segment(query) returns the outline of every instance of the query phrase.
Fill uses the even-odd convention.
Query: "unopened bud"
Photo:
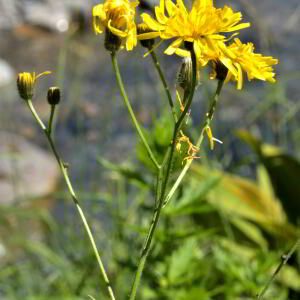
[[[189,92],[191,88],[193,72],[192,61],[190,57],[186,57],[182,59],[182,62],[179,70],[177,74],[177,80],[176,85],[177,89],[181,88],[184,92],[184,94],[190,93]],[[200,71],[197,67],[196,74],[196,86],[200,81]],[[183,107],[186,103],[182,103]]]
[[[50,105],[57,105],[60,101],[60,89],[57,87],[50,87],[48,90],[47,96],[47,100]]]
[[[144,23],[142,23],[137,25],[137,34],[139,35],[151,32],[151,29]],[[146,39],[140,40],[141,45],[145,48],[149,49],[153,49],[152,48],[155,42],[155,39],[153,38],[149,38],[151,39]]]
[[[17,86],[20,97],[26,101],[27,101],[33,97],[35,86],[35,82],[36,80],[34,72],[33,74],[32,74],[28,72],[22,72],[24,73],[19,73],[17,79]]]
[[[189,90],[192,82],[192,62],[190,57],[186,57],[184,58],[183,58],[179,71],[177,75],[177,86],[181,87],[184,91]]]

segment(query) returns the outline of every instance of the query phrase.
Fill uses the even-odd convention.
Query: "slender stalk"
[[[156,199],[155,204],[155,208],[153,216],[151,221],[149,230],[145,241],[143,247],[141,255],[132,285],[131,291],[129,296],[129,300],[133,300],[135,299],[138,288],[141,278],[142,274],[151,246],[151,242],[158,222],[162,207],[163,201],[161,201],[161,194],[158,193],[162,193],[161,192],[161,188],[163,181],[164,168],[163,167],[167,161],[168,155],[165,155],[164,162],[163,160],[162,166],[159,170],[157,178],[157,193],[156,197],[160,197]]]
[[[260,300],[262,299],[270,285],[274,280],[276,276],[280,271],[284,265],[286,265],[288,261],[296,250],[299,248],[300,244],[300,239],[298,239],[290,249],[287,253],[281,256],[281,261],[277,268],[276,269],[273,274],[264,287],[261,292],[257,295],[257,299]]]
[[[174,130],[170,156],[169,161],[166,172],[165,179],[162,189],[162,194],[163,194],[162,198],[164,198],[164,195],[169,178],[171,168],[171,164],[175,150],[176,144],[176,140],[181,127],[186,115],[188,112],[190,108],[194,94],[195,89],[196,85],[196,73],[197,69],[196,58],[195,54],[193,50],[191,50],[192,67],[193,71],[192,76],[191,90],[189,94],[188,99],[183,112],[182,113],[178,121],[176,122]]]
[[[195,89],[196,83],[196,58],[195,54],[193,50],[191,50],[193,72],[191,88],[191,92],[184,110],[175,125],[172,142],[166,153],[162,164],[158,174],[157,186],[157,190],[156,197],[160,197],[155,201],[156,204],[149,230],[145,241],[133,282],[131,291],[129,296],[129,300],[133,300],[135,299],[138,287],[142,274],[147,258],[159,219],[164,202],[164,199],[170,173],[173,156],[175,150],[176,144],[176,139],[179,132],[184,119],[191,105]]]
[[[209,107],[208,111],[206,115],[206,120],[199,137],[195,146],[200,150],[201,145],[204,139],[205,131],[206,127],[210,125],[209,124],[213,118],[216,107],[224,81],[220,80],[219,79],[217,88],[213,99]],[[168,203],[186,174],[190,167],[193,161],[193,157],[197,154],[193,154],[191,158],[187,159],[187,161],[185,165],[171,189],[165,199],[163,207],[165,207]]]
[[[49,119],[48,124],[48,133],[51,137],[52,130],[52,126],[54,115],[55,110],[56,106],[57,105],[51,105],[51,110]]]
[[[116,74],[116,78],[122,95],[126,106],[131,117],[138,134],[140,137],[147,151],[150,158],[155,166],[158,171],[161,167],[158,163],[154,156],[146,139],[144,136],[139,124],[136,118],[130,103],[127,96],[122,80],[118,66],[115,53],[111,53],[112,62],[114,70]]]
[[[88,236],[93,249],[95,255],[103,278],[106,284],[110,298],[111,300],[115,300],[114,294],[109,280],[102,262],[95,242],[91,231],[84,214],[79,203],[79,201],[75,193],[68,175],[67,167],[65,163],[61,159],[57,151],[51,136],[51,127],[46,128],[42,121],[39,117],[30,99],[26,102],[33,116],[44,132],[47,138],[50,145],[52,151],[55,157],[60,168],[62,174],[66,183],[71,196],[74,203],[82,221],[86,232]],[[51,113],[49,121],[49,126],[53,125],[52,124],[51,118],[53,118],[54,108],[52,105],[51,109]]]
[[[175,122],[177,122],[177,117],[175,108],[173,102],[172,97],[167,84],[163,73],[161,69],[160,64],[157,58],[156,54],[153,49],[150,53],[156,69],[158,72],[159,76],[161,80],[167,96],[168,100],[172,113],[173,117]],[[151,50],[150,48],[149,50]]]

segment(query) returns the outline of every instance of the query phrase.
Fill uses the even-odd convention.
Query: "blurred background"
[[[99,299],[107,299],[105,286],[101,279],[88,241],[46,140],[16,90],[16,77],[19,72],[42,72],[48,70],[54,73],[38,79],[33,103],[42,119],[46,122],[50,113],[46,97],[48,86],[60,86],[63,98],[56,113],[54,139],[62,158],[70,164],[69,173],[95,235],[96,240],[118,299],[125,299],[130,289],[131,281],[152,213],[155,177],[144,149],[139,143],[115,81],[109,54],[103,47],[104,35],[96,36],[92,30],[92,7],[99,3],[95,1],[27,0],[0,0],[0,252],[0,299],[87,299],[87,294]],[[299,0],[230,1],[215,0],[216,7],[228,5],[243,13],[245,21],[250,21],[253,25],[240,33],[241,41],[255,43],[256,51],[279,59],[279,65],[275,66],[277,83],[273,84],[245,79],[243,91],[237,91],[234,83],[224,85],[213,123],[213,134],[224,143],[211,152],[206,142],[184,182],[164,212],[140,290],[140,299],[254,299],[280,262],[280,256],[290,248],[300,235],[298,224],[300,212],[300,88],[300,7]],[[158,157],[164,153],[172,134],[171,116],[161,83],[150,57],[143,57],[145,50],[139,46],[131,52],[119,51],[118,58],[121,72],[131,103]],[[194,141],[198,138],[208,104],[216,89],[216,83],[209,80],[209,70],[201,72],[201,79],[192,105],[191,118],[184,131]],[[289,263],[281,272],[266,294],[266,299],[299,299],[300,288],[299,257],[296,250]],[[180,57],[163,55],[165,44],[156,50],[175,100],[176,75],[180,65]],[[143,8],[149,12],[159,3],[142,0]],[[173,181],[182,167],[180,162],[173,167]]]

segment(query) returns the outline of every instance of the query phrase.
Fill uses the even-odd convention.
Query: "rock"
[[[16,77],[14,69],[4,60],[0,59],[0,87],[4,86],[8,84],[14,80],[15,80]]]
[[[59,173],[55,159],[51,155],[26,141],[23,137],[6,132],[0,132],[0,205],[11,205],[23,199],[42,197],[54,191]]]

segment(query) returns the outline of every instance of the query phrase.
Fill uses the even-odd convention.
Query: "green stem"
[[[147,151],[150,158],[155,166],[157,170],[159,170],[161,166],[160,166],[155,158],[145,137],[144,136],[142,131],[136,118],[129,101],[123,84],[118,66],[115,53],[111,53],[112,62],[114,70],[116,74],[116,78],[122,95],[126,106],[131,117],[134,125]]]
[[[179,119],[175,125],[172,142],[166,153],[162,164],[158,174],[157,186],[157,190],[156,197],[158,197],[155,202],[156,204],[149,230],[145,241],[133,282],[131,292],[129,296],[129,300],[133,300],[135,299],[138,287],[142,274],[151,246],[152,241],[154,236],[161,212],[164,203],[164,199],[170,173],[173,156],[175,150],[176,144],[176,139],[179,132],[184,119],[191,105],[195,89],[196,83],[196,58],[195,54],[193,50],[191,50],[192,64],[193,68],[193,72],[191,90],[186,106]],[[165,173],[165,167],[167,168]]]
[[[44,132],[47,138],[50,145],[52,151],[56,159],[69,191],[73,201],[75,203],[76,207],[88,236],[93,249],[95,255],[103,278],[106,284],[110,298],[111,300],[115,300],[115,298],[107,275],[103,264],[100,257],[98,250],[91,231],[84,214],[79,203],[79,201],[75,193],[68,175],[66,164],[62,161],[58,153],[51,137],[51,127],[47,129],[39,117],[34,108],[32,104],[31,100],[26,101],[31,112],[37,122],[40,126]],[[51,126],[51,121],[49,119],[49,123]],[[54,108],[52,108],[52,109],[54,113]]]
[[[56,106],[57,105],[51,105],[51,110],[49,119],[48,124],[48,133],[51,137],[52,130],[52,126],[54,114]]]
[[[167,96],[168,100],[172,113],[173,117],[175,122],[177,122],[177,117],[175,108],[173,102],[172,97],[167,84],[163,73],[160,67],[160,64],[154,51],[153,49],[150,53],[156,69],[157,69],[159,76],[161,80]],[[150,48],[149,50],[151,50]]]
[[[171,165],[174,153],[175,152],[176,142],[177,137],[180,130],[183,122],[190,108],[193,98],[196,85],[196,76],[197,68],[196,57],[193,49],[189,52],[191,53],[192,65],[192,77],[191,90],[189,94],[188,99],[183,112],[182,113],[178,121],[176,122],[174,130],[171,148],[171,151],[164,182],[162,189],[163,198],[164,198],[164,194],[168,183],[171,167]]]
[[[162,166],[159,170],[157,178],[157,189],[156,198],[155,203],[155,208],[153,216],[151,221],[149,230],[145,241],[143,247],[141,255],[135,275],[129,297],[129,300],[133,300],[135,299],[138,288],[141,278],[142,274],[151,246],[151,242],[158,222],[162,207],[163,201],[161,201],[161,188],[163,183],[163,179],[164,169],[163,167],[167,161],[169,150],[164,158]]]
[[[263,299],[263,297],[270,285],[274,280],[276,276],[280,271],[284,265],[286,265],[288,261],[296,250],[299,248],[300,244],[300,239],[298,239],[290,249],[287,254],[282,255],[281,257],[281,261],[280,263],[269,280],[264,287],[261,292],[257,295],[257,299],[259,300]]]
[[[213,118],[217,103],[219,99],[220,93],[224,83],[223,79],[218,81],[217,89],[212,102],[211,103],[208,112],[206,116],[209,121],[211,121]]]
[[[218,80],[218,85],[213,99],[206,115],[206,120],[199,137],[195,146],[200,150],[201,145],[203,141],[205,132],[205,129],[209,124],[213,118],[215,109],[217,104],[224,81],[220,80],[219,82]],[[187,159],[187,161],[185,165],[171,189],[165,199],[163,207],[165,207],[168,203],[186,174],[192,163],[193,159],[193,157],[197,154],[193,154],[191,158]]]

